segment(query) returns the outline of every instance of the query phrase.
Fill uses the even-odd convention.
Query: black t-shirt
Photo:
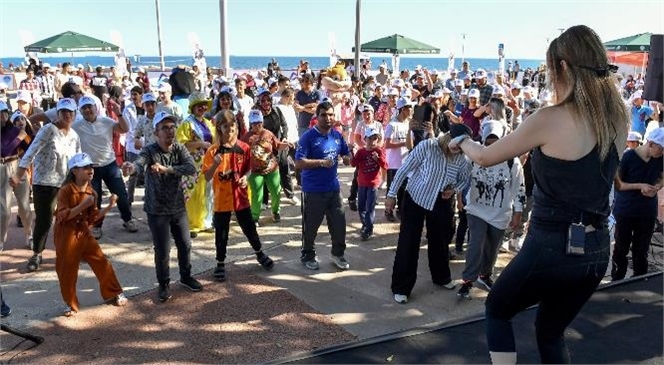
[[[624,153],[619,166],[619,175],[622,181],[626,183],[636,183],[655,184],[661,177],[664,166],[662,157],[656,158],[652,158],[647,162],[642,159],[634,150],[629,150]],[[616,191],[613,211],[615,216],[646,217],[653,217],[657,215],[657,196],[651,197],[647,197],[641,194],[640,190],[631,190],[627,191]]]

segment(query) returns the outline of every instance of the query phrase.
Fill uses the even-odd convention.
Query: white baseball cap
[[[627,140],[629,142],[641,142],[642,140],[642,136],[639,132],[631,131],[628,133]]]
[[[403,87],[405,83],[402,79],[398,78],[394,80],[392,85],[396,87]]]
[[[450,94],[453,92],[450,90],[446,87],[445,87],[441,90],[442,94]]]
[[[3,101],[0,101],[0,111],[9,111],[9,109],[7,103]]]
[[[375,135],[380,135],[379,131],[375,128],[367,128],[365,129],[364,138],[369,138]]]
[[[503,87],[496,85],[493,89],[492,95],[498,95],[503,96],[505,95],[505,91],[504,91]]]
[[[434,93],[429,94],[429,98],[431,99],[435,99],[444,97],[444,95],[443,90],[439,90]]]
[[[157,99],[154,94],[150,93],[144,93],[142,96],[142,103],[151,102],[157,102]]]
[[[468,89],[464,89],[461,91],[461,95],[466,96],[468,95],[468,91],[470,91]]]
[[[475,73],[475,78],[486,78],[488,76],[486,71],[483,69],[477,69]]]
[[[647,141],[652,142],[657,144],[661,147],[664,147],[664,128],[660,127],[655,129],[650,132],[646,138]]]
[[[89,166],[94,165],[92,160],[90,156],[86,153],[76,153],[68,162],[68,169],[70,170],[74,168],[81,167],[85,167]]]
[[[463,84],[463,80],[458,79],[454,81],[454,86],[463,86],[464,82]]]
[[[81,64],[78,64],[77,68],[79,69],[83,69],[85,67]]]
[[[388,94],[386,95],[391,96],[399,96],[399,92],[398,89],[394,88],[390,88]]]
[[[500,138],[504,137],[506,130],[505,125],[503,122],[495,120],[489,120],[482,123],[481,130],[481,138],[484,143],[490,135],[494,135],[500,139]]]
[[[470,89],[468,93],[468,97],[471,98],[479,98],[480,96],[480,94],[479,90],[474,88],[475,89]]]
[[[48,63],[43,63],[42,68],[51,68],[51,65]]]
[[[172,90],[172,88],[169,83],[163,82],[158,85],[157,90],[159,92],[171,92]]]
[[[409,98],[402,97],[397,100],[396,107],[399,110],[403,108],[404,107],[411,106],[411,107],[415,105],[417,103],[412,102]]]
[[[16,110],[12,115],[10,118],[10,120],[13,124],[15,121],[15,120],[21,117],[28,119],[27,118],[23,113],[22,113],[18,110]]]
[[[145,69],[143,67],[139,67],[137,70],[137,72],[144,73],[145,73]]]
[[[156,113],[153,119],[153,128],[157,129],[156,128],[159,123],[167,119],[172,121],[172,122],[176,123],[177,121],[176,117],[173,116],[166,112],[162,111],[157,113]]]
[[[64,98],[59,100],[56,106],[56,110],[58,111],[63,110],[68,110],[74,112],[77,110],[77,105],[75,100],[71,98]]]
[[[25,90],[18,90],[17,93],[16,100],[17,102],[20,101],[28,103],[31,103],[33,100],[32,96],[29,91]]]
[[[79,99],[79,101],[78,106],[79,104],[79,109],[81,109],[85,106],[89,105],[96,106],[96,104],[95,100],[91,97],[87,95],[85,95]]]
[[[248,114],[248,118],[249,124],[259,123],[263,123],[264,120],[262,112],[256,109],[252,109]]]
[[[364,103],[366,104],[362,104],[358,107],[358,111],[362,112],[366,111],[370,111],[373,112],[374,110],[374,109],[370,104]]]

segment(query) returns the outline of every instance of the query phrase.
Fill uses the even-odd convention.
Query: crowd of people
[[[460,69],[442,73],[422,67],[391,74],[383,63],[375,74],[368,62],[346,90],[326,90],[319,75],[302,62],[295,77],[282,75],[275,59],[265,72],[228,77],[177,66],[168,79],[153,85],[141,68],[134,79],[97,67],[93,75],[74,71],[65,63],[55,76],[48,64],[29,68],[14,101],[0,103],[3,148],[0,163],[2,243],[7,239],[12,193],[15,197],[27,247],[34,251],[27,263],[28,271],[40,270],[42,252],[55,214],[56,268],[68,316],[79,310],[74,288],[80,260],[88,262],[100,281],[102,298],[123,306],[127,301],[111,267],[98,245],[104,215],[116,204],[126,231],[138,231],[132,212],[136,185],[145,186],[144,207],[153,240],[159,301],[171,298],[169,268],[171,235],[177,248],[181,284],[193,292],[204,288],[191,274],[191,241],[201,232],[214,232],[217,265],[212,276],[226,281],[225,259],[232,215],[243,231],[263,268],[270,271],[276,263],[262,251],[257,226],[281,222],[281,200],[302,207],[302,263],[307,270],[320,269],[314,241],[325,217],[331,237],[331,262],[340,270],[348,270],[345,204],[360,216],[362,241],[374,239],[376,224],[400,222],[391,286],[394,301],[404,304],[413,299],[421,239],[426,227],[431,281],[468,299],[475,284],[490,292],[487,302],[488,343],[494,362],[514,362],[516,357],[510,319],[531,304],[541,303],[536,336],[543,361],[567,362],[563,332],[602,279],[610,262],[613,281],[625,278],[630,247],[635,275],[646,274],[650,238],[662,225],[663,146],[662,103],[643,101],[641,82],[620,82],[611,71],[598,36],[581,25],[564,31],[549,47],[546,64],[534,73],[516,80],[519,70],[511,66],[505,74],[472,69],[468,61]],[[494,283],[496,257],[506,238],[517,255]],[[344,199],[338,173],[341,164],[355,167],[350,196]],[[461,278],[452,277],[450,257],[466,259]],[[615,249],[610,259],[608,217],[615,217]],[[574,229],[581,231],[581,247],[570,247]],[[378,200],[385,201],[384,217],[375,216]],[[109,204],[103,209],[104,184],[110,193]]]

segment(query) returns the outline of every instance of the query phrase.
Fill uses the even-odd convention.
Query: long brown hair
[[[218,113],[214,116],[215,126],[217,132],[215,135],[215,140],[214,142],[220,146],[222,145],[222,135],[223,133],[220,127],[223,125],[231,123],[236,123],[236,118],[230,110],[223,110]],[[236,126],[238,135],[240,132],[239,127]],[[236,137],[239,139],[239,135]]]
[[[579,25],[568,29],[550,43],[547,53],[547,82],[551,90],[561,94],[556,94],[556,105],[564,105],[569,106],[574,117],[582,123],[586,123],[594,131],[599,148],[600,156],[604,160],[613,142],[620,152],[624,147],[629,125],[629,117],[627,108],[623,102],[617,89],[615,76],[609,70],[608,58],[602,42],[597,34],[587,26]],[[563,61],[568,66],[563,68]]]

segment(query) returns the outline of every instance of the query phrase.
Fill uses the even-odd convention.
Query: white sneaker
[[[32,250],[33,248],[33,237],[31,236],[26,239],[26,245],[28,249]]]
[[[117,295],[115,299],[115,305],[119,306],[121,307],[126,305],[128,301],[127,297],[123,294],[125,293],[121,293]]]
[[[400,294],[394,294],[394,299],[397,303],[402,304],[406,304],[408,301],[408,296]]]
[[[294,196],[291,198],[287,199],[287,200],[290,204],[295,206],[300,204],[300,202],[299,198],[296,197],[298,196]]]

